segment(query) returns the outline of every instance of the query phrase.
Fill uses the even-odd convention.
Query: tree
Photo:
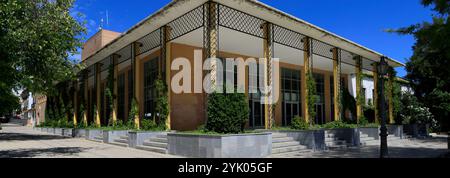
[[[402,34],[413,35],[416,41],[413,47],[413,55],[407,63],[406,69],[408,70],[407,78],[411,80],[417,97],[422,102],[427,106],[439,122],[444,130],[449,130],[450,102],[450,71],[450,44],[448,40],[450,37],[450,26],[449,22],[450,4],[448,0],[422,0],[421,3],[427,7],[432,6],[432,9],[437,13],[433,15],[433,22],[425,22],[394,30],[389,30]]]
[[[24,87],[34,93],[39,92],[45,94],[50,93],[55,90],[54,84],[58,82],[70,79],[74,76],[74,67],[79,67],[69,59],[70,56],[77,53],[78,49],[81,45],[81,39],[77,38],[86,31],[82,22],[78,22],[69,12],[75,0],[34,0],[30,1],[18,0],[0,0],[0,57],[2,61],[0,68],[1,73],[0,84],[2,88],[5,87],[9,90],[19,87]]]

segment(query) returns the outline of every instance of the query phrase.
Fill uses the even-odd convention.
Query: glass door
[[[316,124],[324,124],[326,123],[325,116],[325,104],[324,99],[325,101],[324,90],[324,76],[325,75],[321,74],[314,73],[313,75],[315,79],[316,84],[316,88],[318,99],[315,106],[316,116],[315,120]]]
[[[289,126],[295,116],[299,116],[301,115],[300,108],[300,88],[301,90],[300,83],[300,71],[297,70],[285,69],[283,67],[282,72],[281,80],[282,84],[282,100],[282,126]]]

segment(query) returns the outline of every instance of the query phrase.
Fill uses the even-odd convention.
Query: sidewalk
[[[174,158],[175,156],[144,151],[107,144],[90,141],[80,138],[68,138],[39,132],[32,130],[32,128],[9,123],[10,124],[2,124],[2,130],[0,130],[0,158],[79,158]]]

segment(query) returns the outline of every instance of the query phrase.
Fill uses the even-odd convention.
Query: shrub
[[[244,93],[218,93],[214,92],[208,96],[208,100],[207,111],[208,117],[206,127],[207,130],[219,133],[236,133],[243,132],[245,124],[248,120],[249,110],[247,100]]]
[[[360,116],[359,120],[358,118],[358,123],[356,123],[360,126],[365,126],[369,124],[369,123],[368,119],[364,116]]]
[[[323,125],[320,127],[327,129],[346,128],[356,128],[357,126],[353,124],[347,124],[341,121],[332,121],[334,122],[330,122]]]
[[[295,116],[293,120],[292,121],[291,125],[291,129],[298,130],[305,130],[309,129],[309,125],[303,118],[299,116]]]
[[[154,120],[143,119],[142,121],[141,119],[141,129],[144,130],[156,130],[158,127]]]

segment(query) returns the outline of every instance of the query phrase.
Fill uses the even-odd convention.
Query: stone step
[[[162,148],[166,149],[167,147],[167,143],[157,142],[144,142],[143,145],[146,146],[155,147]]]
[[[115,139],[114,142],[125,143],[123,144],[128,144],[128,140],[126,139],[118,138],[120,139]]]
[[[283,134],[275,133],[277,134],[272,134],[272,138],[278,138],[287,137],[287,134]]]
[[[272,138],[272,143],[276,143],[285,142],[296,141],[292,138],[290,137],[281,137],[277,138]]]
[[[307,147],[302,145],[296,145],[298,146],[293,146],[278,148],[273,148],[272,150],[272,154],[275,154],[284,153],[298,151],[307,149]]]
[[[159,148],[158,147],[144,146],[139,145],[135,147],[138,149],[144,150],[148,151],[160,153],[165,154],[167,154],[167,149]]]
[[[149,138],[148,141],[150,142],[154,142],[167,143],[168,142],[167,138],[160,138],[154,137],[156,138]]]
[[[273,158],[281,158],[285,157],[289,158],[294,157],[299,154],[308,153],[313,152],[313,150],[307,149],[302,149],[300,150],[292,151],[281,153],[272,153],[270,157]]]
[[[339,141],[339,138],[333,137],[327,137],[326,139],[325,137],[325,142]]]
[[[121,136],[118,138],[123,139],[129,140],[128,139],[128,135],[124,135],[126,136]]]
[[[341,146],[345,146],[345,147],[347,146],[346,141],[342,140],[339,140],[335,141],[325,142],[326,146],[329,147]]]
[[[167,138],[167,134],[163,134],[161,135],[156,135],[157,138],[162,138],[166,139]]]
[[[360,138],[360,142],[366,141],[377,140],[375,138],[371,137],[362,137],[364,138]]]
[[[127,147],[129,146],[128,143],[126,143],[114,141],[115,142],[111,142],[110,144],[118,146]]]
[[[292,146],[296,146],[300,145],[299,142],[295,141],[290,141],[288,142],[282,142],[274,143],[272,144],[272,148],[279,148]]]
[[[103,139],[93,138],[95,139],[91,139],[91,141],[100,142],[98,143],[103,143]]]

